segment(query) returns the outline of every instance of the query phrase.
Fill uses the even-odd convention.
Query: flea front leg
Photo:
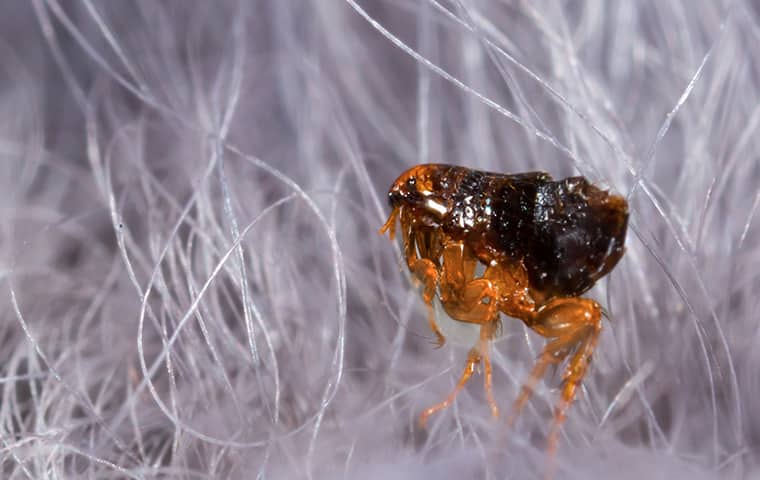
[[[387,231],[392,241],[395,236],[397,219],[401,222],[405,260],[414,280],[422,284],[422,296],[427,306],[428,314],[428,322],[431,329],[436,336],[435,342],[437,349],[444,345],[445,339],[436,322],[432,303],[437,291],[439,266],[431,259],[437,259],[441,249],[439,236],[431,233],[421,232],[413,228],[414,220],[410,213],[396,207],[391,213],[379,232],[382,236]]]
[[[436,294],[439,276],[437,267],[431,260],[425,259],[417,259],[412,262],[409,267],[415,279],[421,283],[423,287],[423,291],[422,296],[427,306],[428,312],[428,322],[431,329],[436,336],[435,344],[437,349],[441,347],[445,344],[445,339],[436,322],[435,315],[432,302]]]
[[[438,349],[445,344],[445,339],[436,322],[433,306],[433,301],[437,293],[439,281],[439,268],[437,261],[440,254],[437,244],[440,240],[437,235],[425,233],[416,232],[405,235],[405,249],[407,265],[415,280],[422,284],[422,297],[427,306],[428,314],[428,323],[436,338],[434,343]]]
[[[436,322],[433,306],[433,301],[437,293],[439,281],[439,268],[436,262],[440,254],[439,239],[436,234],[424,232],[408,232],[404,238],[407,265],[415,280],[421,283],[423,288],[422,296],[428,310],[428,322],[431,329],[436,336],[435,344],[438,349],[444,345],[445,339]]]

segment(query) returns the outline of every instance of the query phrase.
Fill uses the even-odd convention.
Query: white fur
[[[760,324],[758,320],[760,61],[760,11],[753,0],[593,0],[577,2],[502,0],[274,0],[194,2],[35,0],[4,5],[0,26],[0,445],[3,478],[541,478],[547,466],[544,442],[560,377],[550,373],[512,432],[491,419],[477,375],[453,407],[432,417],[425,433],[414,427],[420,411],[444,397],[457,380],[471,342],[433,350],[424,306],[401,264],[398,246],[376,234],[388,214],[384,193],[396,175],[417,162],[443,162],[505,172],[545,170],[558,177],[580,173],[630,197],[631,219],[626,255],[616,269],[590,293],[610,311],[589,376],[562,432],[556,478],[756,478],[760,459]],[[503,336],[494,345],[494,389],[505,414],[544,343],[517,322],[505,318]]]

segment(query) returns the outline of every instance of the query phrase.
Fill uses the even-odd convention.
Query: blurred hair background
[[[445,162],[504,172],[546,170],[556,177],[580,173],[628,197],[632,208],[627,253],[616,269],[590,293],[609,311],[593,367],[562,431],[557,478],[739,479],[760,476],[759,200],[760,196],[760,9],[754,0],[539,0],[414,0],[104,1],[14,0],[3,2],[0,23],[0,446],[1,478],[200,478],[541,479],[547,462],[544,447],[559,378],[550,374],[512,431],[490,417],[478,375],[451,408],[434,416],[425,432],[416,427],[417,415],[453,388],[469,347],[454,341],[435,351],[422,303],[401,266],[398,247],[376,233],[388,213],[384,192],[401,171],[418,162]],[[495,393],[506,413],[543,343],[517,321],[505,319],[503,336],[495,344]]]

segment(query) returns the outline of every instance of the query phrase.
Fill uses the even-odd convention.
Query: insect
[[[514,403],[509,422],[513,423],[549,366],[560,366],[567,361],[562,374],[563,384],[547,441],[549,453],[556,451],[559,429],[586,373],[601,330],[603,309],[596,301],[579,297],[614,268],[623,255],[628,216],[626,199],[598,188],[581,176],[555,181],[545,172],[535,172],[510,175],[486,172],[451,165],[426,164],[416,166],[401,174],[389,189],[388,198],[392,212],[380,231],[393,239],[400,220],[404,257],[411,274],[422,287],[422,296],[429,309],[428,320],[440,347],[446,341],[435,320],[433,302],[437,296],[446,313],[454,320],[479,325],[479,339],[470,351],[458,384],[445,400],[423,411],[419,422],[423,426],[431,415],[449,406],[482,361],[486,397],[494,418],[500,414],[492,392],[492,368],[489,354],[490,344],[500,327],[501,313],[520,320],[531,329],[548,340]]]

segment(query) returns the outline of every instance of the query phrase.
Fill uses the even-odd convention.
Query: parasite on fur
[[[445,341],[434,316],[433,301],[437,297],[446,313],[456,321],[480,325],[479,339],[469,352],[464,370],[456,386],[446,399],[422,412],[419,423],[423,426],[431,415],[449,406],[482,361],[486,396],[494,418],[500,414],[492,390],[492,370],[489,352],[491,343],[500,326],[501,314],[521,320],[531,329],[548,340],[513,405],[509,422],[513,423],[549,366],[564,366],[561,391],[547,441],[550,455],[556,451],[559,429],[587,371],[602,327],[602,309],[598,302],[580,296],[615,267],[623,255],[628,216],[626,199],[598,188],[581,176],[555,181],[546,173],[497,174],[444,164],[426,164],[413,167],[400,175],[389,190],[390,216],[379,232],[395,238],[396,224],[400,223],[405,261],[412,275],[422,286],[422,297],[429,310],[428,320],[440,347]],[[479,262],[483,266],[481,275],[476,274]]]

